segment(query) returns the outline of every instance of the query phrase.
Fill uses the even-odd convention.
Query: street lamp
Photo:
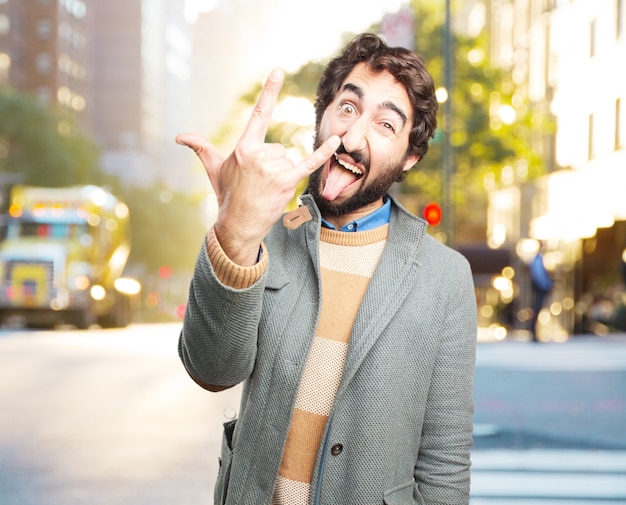
[[[453,169],[452,148],[450,138],[452,131],[452,62],[451,18],[450,5],[450,0],[446,0],[445,5],[444,44],[444,64],[445,68],[444,79],[444,87],[447,92],[447,98],[444,103],[443,154],[443,210],[442,214],[443,226],[447,245],[453,246],[454,238],[454,222],[452,197],[453,185]]]

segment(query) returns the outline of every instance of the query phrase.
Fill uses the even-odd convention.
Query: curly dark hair
[[[438,107],[433,80],[425,67],[423,59],[416,53],[401,47],[389,47],[379,36],[369,33],[364,33],[356,37],[350,42],[341,55],[330,61],[323,74],[318,85],[315,106],[317,132],[325,110],[335,98],[345,80],[356,64],[364,62],[371,71],[378,73],[387,71],[399,82],[405,86],[413,111],[413,124],[409,138],[409,146],[407,154],[417,154],[421,159],[427,152],[429,139],[433,137],[437,124],[436,116]]]

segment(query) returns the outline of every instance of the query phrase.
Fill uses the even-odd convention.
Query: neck
[[[349,223],[364,217],[383,206],[383,200],[382,198],[378,200],[358,209],[355,211],[340,215],[335,215],[328,212],[322,212],[322,217],[338,229]]]

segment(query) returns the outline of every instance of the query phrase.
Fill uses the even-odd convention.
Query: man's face
[[[316,147],[335,133],[342,139],[342,144],[333,157],[309,178],[309,192],[315,199],[323,215],[338,216],[360,212],[369,212],[382,205],[382,197],[400,174],[413,166],[419,159],[417,155],[407,155],[409,136],[413,121],[412,107],[406,90],[391,74],[385,71],[377,74],[370,71],[364,63],[358,63],[347,77],[335,98],[324,112],[317,132]]]

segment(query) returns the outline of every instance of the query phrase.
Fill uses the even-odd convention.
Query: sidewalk
[[[472,466],[471,505],[490,505],[525,504],[540,505],[565,504],[588,505],[602,503],[626,503],[626,453],[615,451],[561,450],[529,449],[531,450],[508,450],[472,451]]]
[[[477,342],[482,343],[519,342],[531,342],[531,336],[529,330],[516,330],[508,331],[502,327],[478,327]],[[559,335],[555,339],[548,340],[543,343],[561,343],[579,341],[591,341],[598,342],[603,341],[621,343],[626,344],[626,332],[613,332],[605,335],[589,334]]]

